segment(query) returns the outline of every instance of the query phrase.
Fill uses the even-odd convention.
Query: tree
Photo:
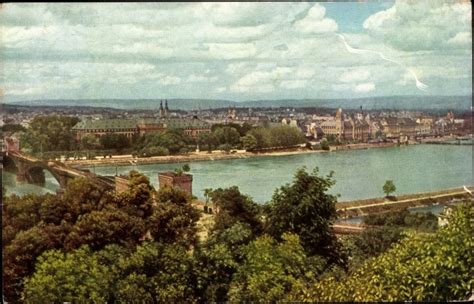
[[[367,260],[357,271],[349,274],[344,279],[337,279],[331,276],[316,283],[298,287],[284,300],[291,301],[357,302],[404,301],[412,301],[435,302],[467,299],[472,293],[472,288],[474,281],[472,273],[474,242],[472,236],[474,232],[472,222],[474,211],[472,203],[468,202],[457,207],[448,219],[449,224],[434,234],[427,234],[411,233],[404,239],[386,252],[375,258]]]
[[[75,125],[80,121],[77,117],[59,116],[37,116],[32,121],[28,129],[21,137],[20,141],[23,146],[31,149],[33,153],[52,151],[68,151],[73,150],[76,146],[76,142],[72,128]]]
[[[92,150],[100,148],[100,143],[99,139],[95,136],[91,134],[87,134],[81,138],[81,148],[87,150]]]
[[[157,194],[157,205],[154,209],[153,215],[149,218],[149,225],[150,233],[154,240],[163,243],[176,243],[188,247],[196,244],[197,240],[197,232],[196,223],[200,216],[199,211],[190,204],[191,197],[181,189],[173,187],[166,187],[159,190]]]
[[[247,151],[251,151],[256,149],[258,144],[257,141],[257,140],[253,135],[249,134],[248,134],[241,138],[241,140],[242,144],[245,150],[246,149]]]
[[[220,188],[213,191],[210,195],[214,204],[216,205],[218,210],[215,219],[213,230],[223,230],[232,226],[238,222],[249,224],[253,232],[257,233],[261,232],[262,226],[260,218],[260,207],[247,196],[240,193],[238,187],[235,186],[225,189]]]
[[[155,243],[145,243],[144,245],[137,247],[136,251],[129,255],[120,256],[117,262],[115,293],[116,302],[123,303],[137,302],[142,303],[156,302],[161,303],[171,303],[192,301],[194,297],[193,263],[192,256],[188,254],[185,248],[176,245]]]
[[[129,214],[133,216],[137,216],[144,219],[148,218],[153,212],[153,195],[155,191],[153,187],[150,183],[149,178],[135,170],[129,172],[128,180],[129,184],[129,188],[125,191],[117,195],[116,199],[120,208],[127,212]]]
[[[69,253],[64,253],[58,250],[47,251],[38,258],[35,272],[32,277],[25,280],[25,287],[22,296],[22,301],[41,303],[64,302],[107,302],[111,281],[109,277],[110,270],[107,266],[99,263],[97,258],[86,245],[73,252]]]
[[[392,180],[387,180],[384,185],[383,188],[383,192],[388,196],[392,193],[396,191],[396,189],[395,185]]]
[[[254,237],[249,225],[238,222],[231,227],[217,233],[212,233],[205,243],[197,247],[194,256],[196,262],[195,273],[197,282],[196,293],[201,302],[229,302],[228,295],[229,286],[233,276],[243,258],[242,248],[251,241]]]
[[[394,245],[404,238],[403,229],[398,227],[374,227],[364,229],[364,231],[358,235],[350,237],[350,242],[353,244],[348,253],[350,255],[352,267],[358,267],[367,259],[378,255],[386,251]]]
[[[70,250],[78,248],[83,245],[89,245],[94,250],[99,250],[108,244],[119,244],[125,246],[132,246],[139,243],[139,239],[145,235],[146,231],[145,223],[140,217],[131,216],[125,212],[114,208],[97,211],[93,211],[80,217],[75,225],[64,241],[64,248]]]
[[[336,197],[326,193],[335,182],[332,178],[332,173],[325,177],[320,177],[316,167],[310,175],[304,167],[297,170],[292,184],[287,184],[276,190],[271,201],[265,209],[266,218],[266,231],[276,239],[281,240],[282,235],[287,232],[297,234],[300,238],[302,244],[306,251],[310,255],[320,255],[326,258],[331,262],[345,263],[340,255],[339,244],[335,235],[332,230],[331,226],[337,215],[335,205],[336,201]]]
[[[111,134],[107,134],[100,137],[100,142],[104,149],[109,149],[122,150],[126,148],[130,147],[130,140],[123,134],[117,134],[113,133]]]
[[[226,126],[220,128],[218,128],[213,131],[214,136],[217,138],[219,144],[222,145],[228,145],[232,147],[233,147],[239,144],[240,140],[240,135],[238,131],[234,128]]]
[[[281,300],[285,294],[289,292],[298,279],[312,280],[320,271],[324,262],[320,260],[316,263],[316,260],[311,261],[307,257],[304,249],[301,245],[298,236],[293,234],[283,234],[281,243],[277,243],[274,239],[266,235],[258,238],[254,241],[244,247],[244,260],[234,275],[230,285],[229,296],[231,302],[261,302],[259,301],[271,302]]]
[[[209,203],[210,195],[212,193],[213,189],[211,188],[206,188],[202,191],[204,191],[204,193],[206,205]]]
[[[6,299],[10,302],[14,302],[19,300],[20,294],[23,287],[23,279],[33,274],[35,261],[45,250],[56,249],[62,248],[65,238],[71,230],[71,225],[66,223],[59,225],[47,225],[43,223],[39,224],[25,231],[19,232],[11,243],[2,251],[2,255],[4,268],[3,277],[4,287],[3,291]]]
[[[327,151],[331,150],[330,149],[329,143],[327,139],[325,138],[324,137],[321,141],[321,149]]]

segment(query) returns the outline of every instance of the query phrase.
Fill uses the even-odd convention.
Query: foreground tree
[[[313,255],[319,255],[327,258],[330,262],[343,263],[343,259],[340,254],[339,245],[335,235],[332,230],[331,226],[337,215],[335,205],[336,201],[336,197],[326,193],[335,182],[332,178],[332,173],[326,177],[320,177],[316,167],[311,174],[307,172],[305,168],[297,170],[292,184],[288,184],[276,190],[270,203],[266,209],[266,228],[267,232],[278,240],[281,240],[283,234],[287,232],[294,233],[300,237],[302,244],[308,254]]]
[[[35,272],[33,276],[25,280],[25,287],[22,296],[22,300],[33,303],[74,302],[107,302],[111,281],[109,276],[110,272],[108,267],[99,263],[97,258],[88,247],[83,247],[71,253],[64,253],[58,250],[48,251],[38,258]]]
[[[230,287],[229,296],[231,302],[264,302],[281,300],[285,294],[289,292],[298,279],[305,280],[313,280],[325,263],[322,259],[311,259],[307,258],[304,248],[300,244],[298,236],[293,234],[284,234],[282,237],[282,242],[278,243],[269,236],[263,236],[258,238],[243,248],[244,256],[244,260],[233,277]]]
[[[228,294],[230,283],[234,274],[242,261],[244,256],[243,247],[255,238],[254,234],[248,224],[238,222],[227,229],[212,233],[206,242],[197,247],[194,256],[196,263],[195,271],[196,281],[196,292],[198,299],[202,302],[225,302],[229,301]]]
[[[452,215],[448,217],[449,224],[441,228],[434,234],[423,234],[411,233],[393,248],[382,254],[365,262],[358,270],[344,278],[329,277],[317,283],[296,289],[286,300],[293,301],[369,301],[373,302],[388,301],[439,301],[466,300],[472,293],[472,287],[474,283],[473,270],[473,261],[474,241],[472,237],[474,230],[472,220],[474,216],[474,208],[471,202],[456,208]]]
[[[151,216],[148,221],[151,235],[155,241],[172,244],[176,243],[188,248],[197,243],[197,232],[196,223],[199,218],[199,211],[191,205],[191,197],[185,192],[178,188],[172,187],[166,187],[159,190],[157,194],[157,204]]]
[[[260,206],[253,202],[251,198],[240,193],[238,187],[235,186],[225,189],[220,188],[215,190],[210,194],[212,201],[217,207],[218,211],[215,218],[215,224],[213,228],[216,231],[223,230],[229,228],[238,222],[245,223],[249,225],[254,233],[260,233],[262,229],[262,224],[260,218]]]

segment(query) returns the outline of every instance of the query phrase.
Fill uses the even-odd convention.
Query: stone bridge
[[[68,166],[58,161],[46,161],[40,160],[17,151],[13,152],[6,152],[3,157],[4,161],[4,167],[6,171],[11,171],[16,173],[17,182],[25,182],[42,186],[45,186],[45,170],[50,172],[52,176],[56,179],[61,189],[65,188],[70,180],[80,177],[84,177],[94,181],[94,183],[102,187],[114,189],[115,183],[113,178],[97,175],[90,172],[79,170]]]

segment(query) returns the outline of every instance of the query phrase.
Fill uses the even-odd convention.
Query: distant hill
[[[376,97],[352,99],[292,99],[270,100],[255,100],[240,102],[225,100],[197,99],[168,99],[169,109],[196,110],[198,109],[223,108],[231,106],[240,107],[310,107],[333,108],[356,109],[361,106],[365,109],[424,110],[452,110],[461,111],[470,110],[472,105],[472,96],[390,96],[388,97]],[[158,109],[160,104],[160,99],[59,99],[55,100],[39,100],[15,102],[7,103],[17,105],[46,106],[71,106],[98,107],[122,109]]]

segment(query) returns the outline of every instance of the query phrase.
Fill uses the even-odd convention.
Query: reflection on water
[[[20,183],[16,182],[16,175],[13,173],[3,171],[3,182],[5,186],[7,191],[7,195],[12,194],[22,195],[30,193],[40,194],[51,193],[55,193],[59,187],[58,183],[49,171],[45,171],[45,177],[46,181],[44,187],[39,186],[26,183]]]

